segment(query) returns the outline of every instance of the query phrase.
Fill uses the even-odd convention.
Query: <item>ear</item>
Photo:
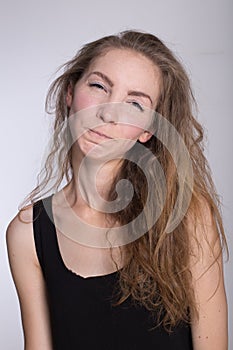
[[[139,136],[138,140],[142,143],[146,143],[152,136],[152,134],[150,132],[146,131],[145,131]]]
[[[67,107],[68,107],[70,108],[72,103],[73,97],[73,87],[72,89],[71,85],[69,85],[67,91],[66,97],[66,101]]]

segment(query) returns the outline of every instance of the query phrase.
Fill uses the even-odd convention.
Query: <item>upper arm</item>
[[[193,241],[193,255],[191,261],[191,270],[192,274],[194,291],[199,315],[198,319],[193,320],[192,325],[192,333],[194,350],[227,350],[228,336],[228,327],[227,304],[224,282],[223,267],[222,250],[220,238],[211,212],[208,206],[203,204],[201,209],[202,213],[203,222],[197,225],[195,234],[196,240]]]
[[[43,275],[36,254],[33,234],[32,215],[32,207],[28,207],[21,215],[17,214],[8,226],[6,233],[7,245],[9,261],[13,279],[15,284],[19,299],[23,326],[25,339],[25,346],[31,350],[52,350],[51,341],[48,310],[46,295],[46,290]],[[22,221],[28,221],[26,223]]]

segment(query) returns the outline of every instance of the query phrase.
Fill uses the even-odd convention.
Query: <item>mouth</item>
[[[110,137],[104,134],[92,129],[89,129],[89,133],[90,132],[102,138],[111,139],[113,138],[111,137]]]

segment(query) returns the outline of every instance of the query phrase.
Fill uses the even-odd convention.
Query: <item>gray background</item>
[[[16,213],[18,205],[26,194],[34,187],[49,133],[51,117],[45,115],[44,108],[45,95],[57,67],[73,56],[81,45],[104,35],[131,28],[148,31],[160,37],[181,58],[189,73],[199,107],[198,119],[205,127],[207,139],[206,151],[212,170],[214,180],[223,202],[223,214],[230,252],[233,250],[232,226],[233,204],[232,176],[233,164],[232,160],[233,142],[232,134],[233,130],[232,114],[233,62],[232,18],[233,4],[232,0],[169,0],[158,1],[146,0],[140,2],[123,0],[113,1],[79,1],[75,0],[57,1],[9,0],[0,4],[0,21],[1,53],[0,57],[1,123],[0,150],[1,154],[0,205],[0,264],[1,268],[0,287],[0,348],[6,350],[23,349],[23,341],[18,302],[8,266],[5,243],[5,231],[8,223]],[[225,266],[226,285],[229,307],[229,332],[233,330],[232,308],[233,300],[232,257]],[[231,335],[229,350],[233,350],[233,340]]]

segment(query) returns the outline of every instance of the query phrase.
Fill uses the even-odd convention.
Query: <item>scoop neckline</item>
[[[79,274],[74,271],[66,266],[66,265],[61,254],[58,240],[57,233],[54,221],[53,209],[52,204],[52,199],[54,195],[54,193],[48,197],[49,202],[49,206],[51,218],[51,222],[53,229],[54,236],[56,247],[58,254],[59,260],[63,267],[66,271],[73,275],[73,276],[85,281],[86,280],[91,280],[105,278],[109,277],[113,277],[119,273],[122,268],[106,274],[100,275],[86,276],[86,277]]]

